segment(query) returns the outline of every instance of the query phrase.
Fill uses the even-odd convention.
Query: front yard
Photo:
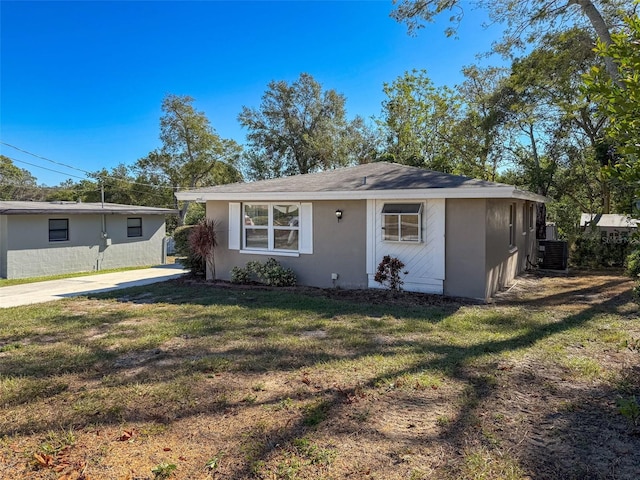
[[[0,478],[61,479],[414,479],[636,479],[640,462],[640,324],[637,305],[631,302],[631,281],[619,275],[594,275],[525,279],[491,305],[474,305],[415,294],[245,288],[177,281],[107,294],[0,311]]]

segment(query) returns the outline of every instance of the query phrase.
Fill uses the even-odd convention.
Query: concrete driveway
[[[188,272],[179,264],[169,264],[155,267],[136,270],[77,277],[65,279],[31,283],[20,285],[0,287],[0,308],[4,308],[46,302],[74,296],[78,296],[156,283],[179,277]]]

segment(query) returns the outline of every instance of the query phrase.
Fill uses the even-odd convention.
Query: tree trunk
[[[595,30],[599,40],[608,46],[612,43],[610,32],[608,27],[604,19],[591,0],[569,0],[569,4],[574,4],[579,5],[583,12],[587,17]],[[624,88],[624,84],[620,80],[617,65],[611,57],[605,57],[604,60],[606,69],[612,80],[619,88]]]

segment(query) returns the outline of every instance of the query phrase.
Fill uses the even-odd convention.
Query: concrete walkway
[[[179,264],[169,264],[155,267],[136,270],[77,277],[65,279],[45,281],[12,286],[0,287],[0,308],[4,308],[46,302],[74,296],[78,296],[156,283],[179,277],[188,272]]]

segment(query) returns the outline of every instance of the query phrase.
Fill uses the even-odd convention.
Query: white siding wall
[[[400,203],[423,203],[422,224],[422,242],[418,243],[402,242],[387,242],[382,240],[382,206],[390,201],[370,200],[367,205],[367,229],[368,233],[367,250],[367,265],[368,283],[370,288],[378,288],[382,286],[374,280],[375,272],[379,263],[386,254],[399,259],[405,264],[406,275],[401,275],[404,282],[403,289],[409,291],[442,294],[445,275],[445,199],[439,199],[417,200],[404,200]]]

